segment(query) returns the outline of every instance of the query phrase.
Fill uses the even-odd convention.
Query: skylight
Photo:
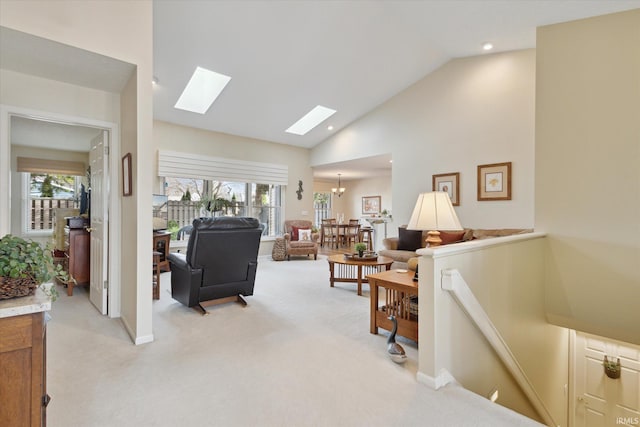
[[[192,76],[174,107],[180,109],[201,114],[205,114],[227,84],[232,78],[197,66]]]
[[[319,104],[285,131],[287,132],[299,135],[304,135],[312,129],[334,114],[337,111],[320,105]]]

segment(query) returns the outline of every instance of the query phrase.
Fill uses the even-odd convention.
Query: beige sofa
[[[411,259],[418,257],[416,250],[404,249],[401,247],[401,243],[408,244],[411,248],[411,243],[417,243],[405,238],[403,243],[400,240],[401,235],[397,237],[390,237],[383,240],[384,249],[378,251],[379,255],[389,257],[393,259],[392,269],[415,269],[416,261]],[[458,232],[441,232],[442,245],[446,245],[478,239],[482,239],[528,233],[533,232],[533,229],[466,229]],[[420,238],[420,246],[424,247],[426,243],[427,231],[422,231]],[[403,237],[410,233],[405,233],[406,226],[401,226],[399,232]],[[419,237],[414,236],[415,240]]]

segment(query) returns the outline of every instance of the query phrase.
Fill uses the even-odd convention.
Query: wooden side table
[[[368,274],[385,270],[389,270],[393,262],[392,258],[382,256],[378,256],[376,260],[357,260],[345,258],[343,254],[336,254],[328,257],[330,273],[330,286],[333,287],[335,282],[357,283],[357,294],[362,296],[362,283],[368,282],[364,274]]]
[[[401,272],[395,269],[366,276],[371,289],[370,298],[370,333],[377,334],[379,327],[391,331],[394,324],[387,318],[392,314],[396,317],[398,326],[397,334],[418,342],[418,321],[417,310],[418,282],[413,281],[414,271]],[[385,304],[381,306],[379,300],[380,288],[385,288]]]

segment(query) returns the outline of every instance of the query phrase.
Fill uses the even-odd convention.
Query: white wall
[[[393,166],[392,177],[393,215],[397,224],[407,223],[419,192],[431,191],[432,174],[460,172],[461,204],[456,209],[463,226],[475,228],[532,228],[534,221],[534,126],[535,50],[525,50],[452,60],[312,150],[311,162],[312,166],[387,153],[392,150]],[[476,197],[476,183],[477,165],[513,161],[513,197],[511,201],[477,202]]]
[[[120,98],[119,94],[112,93],[29,75],[0,68],[0,99],[3,104],[57,113],[72,116],[83,117],[115,123],[119,121],[120,107]]]
[[[127,210],[128,222],[137,224],[130,232],[124,233],[116,239],[122,247],[135,248],[131,256],[120,255],[122,291],[130,288],[139,289],[137,293],[150,295],[151,271],[151,251],[149,250],[152,232],[151,222],[147,220],[151,215],[151,162],[147,161],[152,157],[152,51],[152,2],[148,0],[129,2],[118,2],[103,0],[77,2],[70,0],[50,1],[42,0],[26,1],[0,1],[0,25],[35,35],[133,64],[136,68],[134,95],[126,98],[127,105],[121,104],[120,113],[135,111],[135,124],[122,129],[124,143],[134,156],[134,194],[127,202],[136,208]],[[136,344],[153,340],[150,298],[131,301],[123,299],[123,321],[129,326],[129,332]],[[114,151],[119,153],[119,146]]]
[[[547,271],[547,308],[550,321],[568,327],[640,345],[640,267],[640,94],[640,8],[632,11],[544,27],[538,30],[536,137],[536,229],[548,232]]]

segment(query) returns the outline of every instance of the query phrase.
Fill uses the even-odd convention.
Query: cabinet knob
[[[51,397],[47,394],[42,397],[42,406],[46,408],[50,402],[51,401]]]
[[[89,227],[85,227],[86,231],[90,233],[92,232],[93,228]]]

